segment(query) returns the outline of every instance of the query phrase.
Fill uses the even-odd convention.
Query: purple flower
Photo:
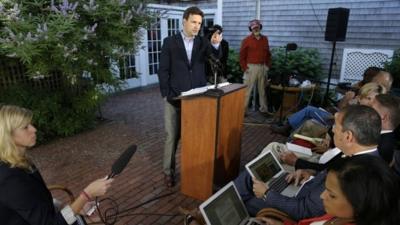
[[[91,11],[95,11],[98,7],[98,6],[95,2],[94,0],[90,0],[89,3],[89,5],[84,4],[83,7],[83,9],[89,12]]]
[[[67,0],[63,0],[63,3],[57,6],[54,4],[54,0],[52,0],[51,3],[51,10],[57,13],[60,13],[65,16],[70,12],[74,14],[75,14],[75,11],[78,5],[78,2],[73,3],[69,3],[69,1]]]

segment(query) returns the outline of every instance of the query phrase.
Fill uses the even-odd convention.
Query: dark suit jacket
[[[391,133],[387,133],[381,134],[379,143],[377,148],[380,155],[387,163],[390,163],[392,161],[393,157],[394,150],[395,150],[397,145],[396,134],[393,132],[389,132]]]
[[[378,144],[377,149],[381,158],[385,160],[388,164],[392,161],[393,157],[394,149],[395,151],[397,145],[396,135],[393,131],[389,133],[385,133],[380,135],[380,140]],[[326,169],[333,162],[342,156],[342,152],[333,158],[328,162],[326,164],[322,164],[310,162],[306,160],[300,159],[297,160],[295,164],[295,169],[312,169],[318,171],[320,171]]]
[[[312,162],[302,159],[298,158],[300,159],[296,160],[295,167],[296,171],[298,169],[310,169],[318,171],[321,171],[326,169],[334,162],[342,157],[343,153],[339,153],[330,160],[324,164],[316,163]]]
[[[395,171],[398,176],[400,176],[400,151],[398,148],[394,153],[393,158],[394,156],[394,163],[393,167],[392,167],[394,171]]]
[[[199,36],[195,37],[192,51],[191,62],[189,62],[184,45],[181,33],[177,34],[164,39],[161,54],[158,75],[160,88],[162,97],[167,97],[167,100],[171,103],[176,105],[172,98],[179,96],[181,92],[188,91],[188,90],[206,85],[205,63],[209,55],[213,54],[216,58],[220,58],[220,51],[213,48],[207,39]]]
[[[38,171],[32,172],[28,172],[19,168],[11,168],[7,165],[3,163],[0,163],[0,225],[68,225],[60,213],[56,213],[53,204],[51,195]]]

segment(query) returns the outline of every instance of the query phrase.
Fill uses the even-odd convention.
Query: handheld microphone
[[[217,58],[212,54],[211,54],[209,55],[208,56],[208,60],[210,64],[215,64],[219,66],[221,66],[221,63],[219,59]]]
[[[136,152],[137,148],[137,146],[136,145],[132,145],[127,148],[114,163],[112,166],[110,175],[108,175],[107,179],[111,178],[121,173],[125,167],[126,167],[134,153]]]

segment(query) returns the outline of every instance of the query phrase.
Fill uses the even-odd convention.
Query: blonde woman
[[[383,86],[380,84],[373,82],[371,82],[364,85],[363,86],[359,91],[359,92],[356,98],[357,103],[363,105],[371,106],[373,101],[377,95],[381,94],[385,94],[387,93],[387,89]]]
[[[36,143],[36,128],[31,124],[32,116],[32,112],[26,109],[17,106],[7,105],[0,106],[0,220],[2,225],[9,225],[13,224],[24,225],[59,225],[57,224],[69,225],[75,223],[76,219],[75,215],[80,211],[87,202],[96,197],[104,195],[114,179],[99,179],[89,184],[72,204],[65,207],[58,213],[54,209],[52,197],[43,180],[39,172],[29,159],[27,158],[26,151]]]
[[[387,93],[387,89],[382,85],[378,83],[374,82],[370,82],[365,84],[359,89],[357,96],[354,92],[352,92],[353,94],[350,99],[349,96],[343,98],[341,102],[339,104],[339,108],[341,109],[349,105],[356,104],[360,104],[370,106],[375,96],[379,94],[385,94]]]

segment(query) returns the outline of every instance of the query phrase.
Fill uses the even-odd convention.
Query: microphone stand
[[[283,125],[282,121],[283,113],[283,107],[285,91],[285,82],[286,82],[284,78],[285,78],[283,73],[281,73],[281,77],[280,81],[282,86],[282,95],[280,108],[279,117],[278,125]],[[287,62],[287,52],[288,52],[287,48],[285,50],[285,54],[284,63],[286,66]]]
[[[324,97],[322,101],[322,105],[325,107],[328,106],[328,100],[330,100],[329,95],[329,88],[331,84],[330,85],[331,80],[332,70],[334,57],[336,45],[336,39],[335,41],[334,39],[333,44],[331,55],[330,63],[329,67],[328,78],[326,87],[326,91]]]
[[[283,117],[283,107],[285,92],[285,86],[286,80],[283,73],[280,74],[281,76],[282,94],[280,110],[279,114],[279,118],[278,125],[283,125],[282,119]],[[295,50],[297,49],[297,45],[294,43],[288,43],[286,46],[285,50],[284,65],[288,64],[287,63],[287,59],[288,51]],[[285,73],[288,73],[286,70]],[[285,75],[289,76],[288,74]]]
[[[218,72],[216,67],[217,67],[216,63],[215,63],[213,64],[212,65],[212,71],[214,75],[214,89],[217,89],[218,87]]]

